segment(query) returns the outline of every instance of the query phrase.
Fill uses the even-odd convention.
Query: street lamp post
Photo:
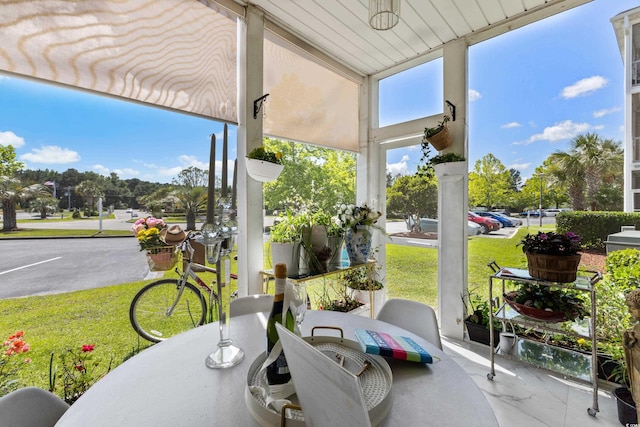
[[[543,184],[542,186],[544,174],[538,174],[540,180],[540,184],[539,203],[539,226],[542,227],[542,217],[543,189]]]

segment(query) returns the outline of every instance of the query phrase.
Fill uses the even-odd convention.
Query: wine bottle
[[[287,277],[286,268],[286,264],[276,264],[274,269],[275,275],[275,293],[273,306],[267,324],[267,354],[270,354],[273,348],[279,339],[275,324],[280,323],[293,332],[294,326],[294,318],[290,311],[287,311],[286,318],[284,322],[282,318],[284,299]],[[291,378],[284,352],[281,351],[276,360],[267,367],[267,380],[269,384],[283,384],[288,382]]]

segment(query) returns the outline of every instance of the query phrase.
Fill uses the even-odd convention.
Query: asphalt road
[[[7,240],[0,240],[0,299],[57,293],[101,287],[144,279],[149,272],[144,253],[140,252],[136,239],[132,237],[116,238],[39,239]]]

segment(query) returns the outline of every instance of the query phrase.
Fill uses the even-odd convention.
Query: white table
[[[258,426],[247,410],[244,395],[249,367],[258,355],[265,351],[266,341],[265,333],[266,317],[261,313],[231,318],[231,336],[236,344],[245,351],[245,360],[233,368],[217,370],[207,368],[203,360],[215,349],[218,339],[217,323],[200,327],[153,346],[119,366],[98,382],[69,409],[56,425],[57,427],[80,426],[136,426],[170,427],[183,426]],[[361,328],[377,330],[411,337],[440,360],[429,365],[389,359],[393,374],[393,407],[381,426],[498,426],[497,421],[489,404],[479,388],[455,361],[431,344],[409,332],[384,322],[364,317],[329,311],[308,311],[303,324],[303,335],[309,335],[313,326],[339,326],[344,330],[345,338],[354,340],[354,328]]]

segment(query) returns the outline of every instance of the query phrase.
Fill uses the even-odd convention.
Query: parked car
[[[512,218],[507,217],[501,214],[494,212],[473,212],[483,217],[486,217],[491,218],[496,220],[500,223],[502,227],[514,227],[516,226]]]
[[[490,232],[495,231],[500,229],[500,224],[497,220],[490,218],[484,217],[476,214],[472,212],[468,212],[468,220],[473,222],[477,224],[482,228],[483,234],[487,234]]]
[[[544,212],[545,215],[550,217],[554,217],[558,214],[562,212],[570,211],[572,209],[566,208],[557,208],[559,209],[553,208],[549,208],[551,209],[545,209]]]
[[[126,211],[126,213],[131,213],[133,212],[132,208],[127,208]]]
[[[527,211],[524,211],[520,213],[520,216],[527,217],[525,216],[535,217],[539,217],[540,215],[539,210],[531,210]],[[542,213],[542,217],[545,217],[546,215],[543,209]]]
[[[420,230],[425,233],[437,233],[438,225],[438,220],[429,218],[420,218],[419,223]],[[468,223],[467,232],[468,236],[473,236],[477,235],[482,234],[482,228],[477,224],[469,220]],[[413,225],[413,220],[410,218],[407,224],[407,229],[411,230]]]
[[[512,223],[511,227],[515,227],[522,226],[523,222],[521,219],[509,216],[505,214],[494,212],[492,212],[492,213],[509,221]]]

